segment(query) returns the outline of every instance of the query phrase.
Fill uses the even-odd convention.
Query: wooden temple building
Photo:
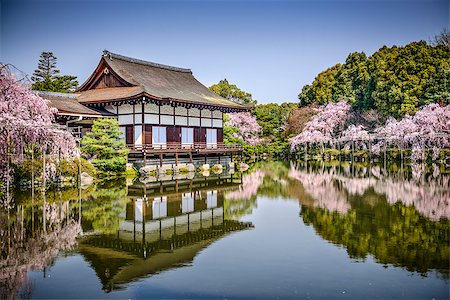
[[[249,108],[221,97],[208,89],[194,77],[191,70],[144,61],[104,51],[99,63],[91,75],[74,94],[49,93],[45,96],[59,111],[58,117],[60,122],[72,127],[78,127],[81,136],[89,129],[89,125],[96,117],[113,117],[118,119],[127,146],[131,148],[130,159],[145,159],[152,156],[163,157],[173,157],[177,164],[179,157],[187,157],[192,163],[194,156],[225,155],[243,151],[240,146],[223,145],[223,119],[224,113],[245,111]]]

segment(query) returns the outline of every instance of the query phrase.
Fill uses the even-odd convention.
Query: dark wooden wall
[[[94,83],[91,88],[92,89],[110,87],[121,87],[125,86],[120,80],[119,78],[118,78],[114,75],[110,73],[106,74],[103,73]]]
[[[134,129],[133,125],[127,125],[126,127],[125,125],[126,142],[126,144],[134,144]]]
[[[217,143],[223,143],[223,128],[217,128]]]
[[[152,144],[152,125],[145,125],[144,128],[144,134],[143,132],[144,139],[143,144]]]

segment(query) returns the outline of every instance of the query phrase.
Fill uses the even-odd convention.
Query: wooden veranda
[[[243,147],[240,145],[214,144],[208,144],[202,143],[190,144],[169,143],[161,145],[148,144],[138,145],[126,145],[130,150],[128,157],[129,161],[140,160],[146,161],[148,157],[159,157],[159,162],[162,166],[165,156],[175,156],[175,164],[178,165],[178,160],[180,155],[189,155],[189,162],[192,163],[194,156],[205,156],[212,154],[218,157],[219,161],[221,155],[242,155]]]

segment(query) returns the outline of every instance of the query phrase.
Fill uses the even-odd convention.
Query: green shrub
[[[86,153],[92,156],[92,162],[97,169],[105,174],[116,173],[121,173],[125,171],[127,159],[128,149],[124,148],[125,144],[122,138],[120,138],[121,130],[120,132],[118,121],[115,119],[104,118],[106,119],[101,119],[95,120],[92,127],[92,131],[87,133],[83,138],[81,142],[83,146],[81,150]]]

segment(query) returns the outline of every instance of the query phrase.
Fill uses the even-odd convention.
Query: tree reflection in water
[[[46,267],[52,265],[53,261],[60,251],[68,251],[73,249],[76,244],[76,238],[81,231],[80,224],[74,219],[70,210],[71,203],[67,202],[47,204],[46,202],[35,206],[18,206],[14,212],[7,213],[3,213],[1,217],[0,238],[2,246],[0,268],[0,295],[2,299],[13,297],[17,294],[21,286],[28,286],[30,289],[30,284],[27,280],[27,271],[45,271]]]
[[[345,247],[350,257],[357,259],[363,259],[372,254],[378,262],[403,267],[410,271],[420,272],[424,275],[431,270],[437,270],[443,277],[448,279],[449,271],[449,191],[448,187],[449,177],[446,173],[436,176],[435,166],[428,174],[423,167],[412,166],[411,171],[390,174],[377,166],[356,168],[349,172],[349,168],[338,166],[327,167],[321,166],[296,166],[292,165],[288,175],[299,181],[315,200],[314,205],[302,205],[300,216],[305,224],[312,225],[320,236],[334,243]],[[422,167],[420,175],[412,174]],[[346,205],[342,206],[344,200]]]
[[[53,264],[59,252],[77,250],[96,272],[107,292],[111,286],[124,285],[154,273],[191,263],[200,250],[231,232],[251,228],[252,224],[234,221],[252,213],[257,206],[258,198],[294,200],[299,202],[301,208],[300,217],[305,224],[313,227],[320,237],[345,248],[351,258],[363,260],[372,255],[379,263],[401,267],[425,275],[431,270],[436,270],[448,281],[449,263],[449,175],[443,167],[419,165],[382,168],[377,165],[338,163],[302,165],[277,161],[256,164],[240,179],[222,177],[217,179],[207,178],[160,183],[127,186],[125,182],[112,182],[85,189],[68,189],[41,194],[19,193],[15,195],[15,207],[0,211],[0,234],[1,250],[0,273],[0,296],[4,298],[13,297],[21,290],[23,298],[31,294],[32,286],[27,280],[27,272],[33,270],[44,271]],[[159,207],[159,214],[152,213]]]
[[[356,259],[365,259],[370,254],[380,263],[403,267],[410,271],[416,271],[424,275],[431,270],[437,270],[444,278],[448,278],[449,270],[449,227],[450,205],[449,174],[441,171],[439,166],[434,165],[430,166],[421,165],[401,166],[392,165],[385,169],[377,165],[332,162],[326,165],[322,163],[304,165],[291,163],[272,162],[255,165],[253,172],[244,176],[241,188],[231,193],[231,197],[227,196],[230,207],[239,207],[233,211],[229,214],[239,217],[250,214],[256,205],[257,197],[296,199],[301,203],[301,218],[306,225],[311,225],[322,238],[345,247],[350,257]]]

